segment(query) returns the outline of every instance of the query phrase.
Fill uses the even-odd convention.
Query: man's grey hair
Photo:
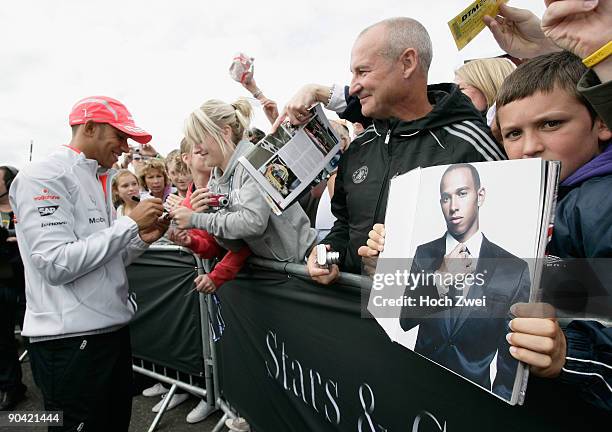
[[[372,25],[363,30],[359,36],[361,36],[373,28],[383,24],[386,28],[387,32],[387,41],[386,46],[380,54],[391,60],[397,60],[404,51],[409,48],[414,48],[418,54],[420,64],[423,71],[427,74],[432,61],[433,53],[431,39],[426,29],[421,23],[414,19],[406,17],[396,17],[383,20]]]

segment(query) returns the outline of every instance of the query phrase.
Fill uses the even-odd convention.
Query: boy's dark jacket
[[[612,258],[612,144],[609,143],[601,154],[583,166],[562,182],[560,188],[553,234],[548,250],[550,254],[562,258]],[[606,327],[594,320],[573,320],[565,330],[567,345],[567,361],[560,377],[561,381],[571,384],[585,400],[602,409],[612,412],[612,393],[607,386],[612,386],[612,328]],[[597,265],[598,269],[597,274],[599,288],[605,291],[596,295],[601,296],[597,302],[603,311],[612,304],[612,270]],[[583,271],[577,276],[580,281],[587,283],[587,271]]]
[[[342,271],[361,273],[361,260],[357,253],[359,247],[366,244],[368,233],[374,224],[384,222],[390,178],[405,173],[415,168],[465,162],[479,162],[505,159],[505,155],[495,142],[480,113],[474,107],[469,99],[453,84],[428,85],[428,97],[434,109],[423,118],[408,122],[395,119],[387,120],[376,120],[360,135],[353,141],[340,161],[331,210],[337,219],[330,233],[322,242],[331,245],[333,250],[340,252],[340,267]],[[358,100],[350,97],[345,114],[351,110],[360,114],[360,110],[351,109]]]

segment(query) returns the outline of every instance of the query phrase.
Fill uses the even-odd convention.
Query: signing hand
[[[191,224],[191,216],[194,212],[192,210],[185,207],[179,207],[169,214],[176,225],[178,229],[186,229],[193,228]]]
[[[525,303],[518,303],[512,306],[511,311],[517,317],[510,322],[511,333],[507,334],[507,339],[510,344],[510,352],[513,357],[530,365],[531,372],[538,376],[549,378],[558,377],[565,363],[567,345],[565,335],[554,317],[556,312],[551,305],[540,303],[529,304]]]
[[[156,198],[152,198],[141,201],[131,212],[129,216],[131,218],[136,222],[140,231],[155,223],[162,214],[164,210],[161,199]]]
[[[139,230],[139,235],[142,240],[147,243],[151,244],[161,238],[167,230],[170,224],[170,221],[163,218],[158,220],[157,220],[152,224],[144,228]]]
[[[324,285],[328,285],[334,282],[338,278],[339,274],[339,268],[335,263],[328,268],[323,268],[318,265],[316,261],[316,247],[313,247],[307,261],[307,269],[309,274],[313,280],[319,283]],[[328,251],[331,249],[331,245],[326,245]]]

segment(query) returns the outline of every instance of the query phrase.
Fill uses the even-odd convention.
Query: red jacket
[[[238,252],[227,251],[221,260],[208,275],[217,288],[227,281],[234,279],[246,260],[252,254],[248,246],[244,245]],[[223,253],[224,249],[219,245],[211,234],[204,230],[196,229],[190,229],[189,233],[191,240],[190,249],[205,259],[210,259],[219,256]],[[188,187],[186,196],[181,205],[186,207],[192,209],[190,200],[193,190],[193,184]]]

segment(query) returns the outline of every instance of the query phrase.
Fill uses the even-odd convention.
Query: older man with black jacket
[[[340,253],[340,269],[358,274],[362,263],[356,250],[366,242],[373,224],[384,222],[390,178],[415,168],[455,163],[503,160],[505,156],[493,139],[481,115],[454,84],[427,85],[427,76],[432,57],[431,41],[425,28],[416,20],[402,17],[386,19],[361,31],[352,49],[351,68],[353,77],[350,88],[310,85],[303,87],[284,109],[293,123],[305,122],[308,107],[315,102],[324,102],[328,108],[345,113],[340,116],[364,123],[364,117],[373,119],[367,129],[355,139],[340,161],[331,210],[337,219],[330,233],[322,242]],[[308,258],[308,270],[314,280],[326,284],[333,282],[339,273],[338,265],[325,269],[317,267],[314,248]]]

